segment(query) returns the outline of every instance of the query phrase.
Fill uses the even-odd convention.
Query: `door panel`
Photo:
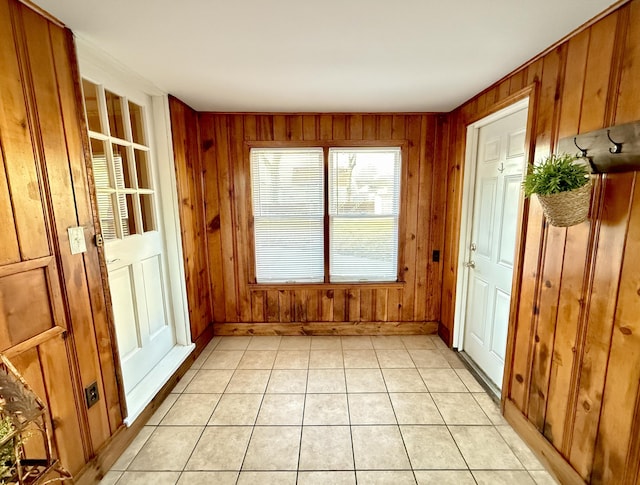
[[[163,298],[164,292],[160,258],[156,256],[142,261],[145,294],[147,305],[147,310],[149,325],[149,332],[152,340],[160,332],[166,328],[168,324],[165,311]]]
[[[481,345],[483,345],[485,341],[486,325],[486,320],[485,316],[486,312],[486,304],[488,297],[489,286],[487,282],[480,278],[477,277],[472,280],[472,287],[470,293],[470,301],[468,313],[475,316],[469,320],[470,326],[470,335]]]
[[[517,220],[517,212],[521,187],[522,176],[518,174],[516,175],[504,177],[503,199],[501,221],[512,221]],[[498,253],[498,263],[510,269],[513,268],[515,252],[514,251],[516,239],[516,233],[510,228],[501,223],[500,239]]]
[[[493,382],[500,388],[503,374],[510,306],[510,297],[515,250],[517,216],[524,165],[524,147],[527,113],[527,108],[482,126],[478,131],[477,151],[473,198],[473,215],[471,239],[468,260],[473,262],[469,268],[467,299],[463,348]]]
[[[488,259],[491,257],[491,252],[493,244],[493,230],[495,203],[497,184],[497,178],[485,178],[479,181],[479,188],[480,192],[478,214],[477,213],[478,222],[485,230],[478,234],[477,243],[477,255],[482,256]]]
[[[125,267],[109,273],[112,300],[118,345],[121,361],[123,364],[141,345],[138,328],[139,326],[137,313],[135,309],[135,302],[132,277],[130,267]]]
[[[491,328],[492,332],[491,339],[491,344],[490,351],[504,364],[507,340],[507,333],[509,317],[510,303],[510,294],[499,289],[496,289],[494,307],[494,324]]]

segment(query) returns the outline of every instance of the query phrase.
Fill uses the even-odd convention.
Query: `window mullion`
[[[329,259],[330,251],[330,228],[329,205],[329,166],[328,159],[329,149],[326,145],[323,149],[324,186],[324,263],[324,283],[330,283],[330,263]]]

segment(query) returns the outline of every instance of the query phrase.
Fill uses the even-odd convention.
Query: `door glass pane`
[[[97,188],[106,188],[111,186],[110,182],[110,178],[107,161],[105,153],[105,144],[103,141],[91,138],[90,141],[92,157],[93,173],[95,184]]]
[[[144,135],[143,116],[142,107],[130,101],[128,102],[129,110],[129,114],[131,123],[132,135],[132,141],[138,144],[145,145],[146,141]]]
[[[136,167],[138,186],[139,188],[152,189],[153,187],[151,182],[149,162],[148,155],[149,155],[147,151],[135,149],[134,151],[135,157]]]
[[[146,232],[152,231],[156,229],[155,227],[153,211],[153,194],[143,194],[140,196],[141,200],[142,221],[143,227],[143,231]]]
[[[122,236],[124,237],[138,233],[135,215],[137,202],[135,194],[118,194],[118,203],[120,212],[122,227]]]
[[[134,188],[131,175],[132,173],[131,169],[132,169],[129,158],[127,148],[123,146],[115,144],[112,144],[115,177],[116,179],[116,186],[118,189],[127,188]]]
[[[98,192],[97,197],[98,210],[102,235],[105,240],[112,240],[116,238],[116,233],[113,206],[113,198],[111,194]]]
[[[88,128],[91,131],[104,133],[101,125],[98,100],[97,86],[89,81],[83,79],[82,83]]]
[[[124,123],[122,105],[122,98],[119,96],[107,90],[105,90],[106,101],[110,132],[110,136],[125,139]]]

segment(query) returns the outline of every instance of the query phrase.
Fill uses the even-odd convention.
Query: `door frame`
[[[531,143],[532,124],[534,109],[534,86],[530,86],[484,113],[480,119],[467,124],[461,211],[457,265],[456,292],[452,346],[460,351],[464,350],[464,336],[469,280],[469,269],[464,266],[465,261],[469,256],[469,248],[471,241],[474,204],[476,165],[476,159],[478,151],[478,136],[480,128],[525,108],[528,109],[525,139],[524,158],[525,167],[530,163],[532,150]],[[521,260],[518,248],[521,246],[525,205],[524,197],[521,195],[517,214],[515,252],[513,275],[512,279],[511,298],[507,344],[505,351],[505,369],[502,388],[504,393],[504,384],[507,374],[506,370],[510,356],[508,351],[512,332],[514,307],[517,296],[516,288],[521,274]]]
[[[79,71],[79,78],[84,76],[117,91],[121,89],[125,91],[129,85],[151,97],[151,112],[148,116],[152,121],[151,131],[157,166],[156,170],[160,196],[158,200],[159,210],[163,217],[159,225],[166,252],[165,259],[167,274],[167,286],[166,291],[169,297],[167,309],[173,320],[176,345],[166,363],[164,358],[151,373],[158,372],[149,382],[136,386],[129,395],[125,395],[120,368],[118,370],[120,391],[125,425],[130,426],[166,382],[187,358],[196,347],[192,341],[188,306],[176,179],[168,98],[166,93],[116,60],[94,45],[82,38],[75,37]],[[104,251],[99,251],[102,270],[106,270]],[[103,277],[105,292],[110,293],[106,271]],[[117,348],[114,321],[111,325],[115,347]],[[120,356],[118,351],[115,356],[120,367]],[[88,182],[92,188],[94,183],[90,176]],[[112,298],[108,295],[107,301],[109,305]],[[98,215],[94,213],[93,218],[98,221]]]

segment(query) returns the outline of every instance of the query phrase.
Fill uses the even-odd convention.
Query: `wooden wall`
[[[506,416],[542,451],[567,483],[640,484],[640,180],[636,172],[596,176],[590,221],[567,229],[546,226],[538,201],[533,199],[525,210],[519,302],[512,317],[504,393]],[[452,329],[461,182],[464,159],[466,125],[488,114],[525,86],[536,84],[532,133],[533,156],[538,160],[553,151],[560,138],[640,119],[640,0],[628,2],[466,103],[450,115],[452,141],[449,153],[449,177],[442,323],[446,334]]]
[[[63,463],[74,474],[79,472],[122,424],[122,418],[113,349],[97,249],[91,242],[95,233],[85,161],[85,138],[72,33],[14,0],[0,0],[0,222],[0,351],[9,357],[48,406],[50,420],[55,426],[55,443]],[[67,227],[83,226],[89,251],[79,255],[70,255]],[[88,410],[84,400],[84,387],[97,381],[100,401]]]
[[[442,250],[444,242],[444,166],[437,155],[444,147],[445,125],[442,117],[434,115],[386,114],[382,115],[352,114],[229,114],[199,113],[199,134],[193,132],[192,113],[178,102],[172,102],[172,129],[182,137],[187,125],[192,137],[200,136],[201,162],[195,160],[192,140],[175,147],[183,212],[182,221],[191,239],[195,233],[200,253],[195,258],[207,257],[209,270],[209,283],[213,304],[213,318],[218,333],[290,333],[434,332],[440,319],[441,264],[431,261],[432,250]],[[401,260],[401,283],[369,285],[254,286],[250,210],[248,142],[316,142],[320,144],[343,141],[370,144],[385,140],[403,144],[405,150],[400,244]],[[202,164],[206,238],[206,246],[200,246],[198,205],[196,201],[200,180],[187,179],[188,171],[183,171],[189,159]],[[200,265],[191,271],[190,278],[200,278]]]
[[[198,117],[195,111],[174,97],[169,97],[169,103],[171,115],[172,133],[181,226],[181,232],[189,313],[192,339],[196,343],[201,336],[207,336],[206,332],[213,321],[212,293],[209,284],[209,266],[207,254],[207,229],[205,225],[203,177],[198,129]]]

